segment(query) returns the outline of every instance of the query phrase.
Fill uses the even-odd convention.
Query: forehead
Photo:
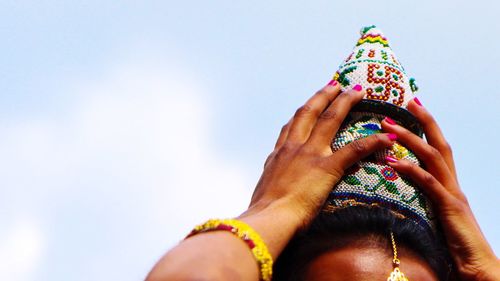
[[[393,269],[392,264],[392,253],[385,249],[374,247],[347,246],[343,248],[334,250],[326,253],[313,260],[306,271],[306,280],[311,281],[329,281],[352,280],[357,280],[361,281],[368,280],[372,281],[377,280],[386,280]],[[436,281],[438,280],[427,264],[417,257],[403,251],[400,258],[401,262],[400,269],[409,280]]]

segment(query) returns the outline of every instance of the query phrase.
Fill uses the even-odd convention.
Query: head
[[[390,231],[394,233],[398,255],[401,262],[400,268],[409,280],[447,280],[449,271],[448,261],[446,249],[441,241],[418,225],[411,221],[399,218],[386,208],[361,206],[352,206],[329,213],[321,212],[313,222],[309,229],[299,234],[292,240],[276,262],[274,270],[275,272],[273,280],[297,281],[302,280],[314,281],[359,280],[386,280],[393,269],[393,251],[390,235]]]

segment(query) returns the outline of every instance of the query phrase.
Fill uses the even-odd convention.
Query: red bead
[[[251,240],[245,240],[245,241],[250,248],[253,249],[255,247],[255,243]]]
[[[232,231],[233,227],[228,225],[227,225],[222,224],[218,225],[216,229],[219,230],[221,230]]]

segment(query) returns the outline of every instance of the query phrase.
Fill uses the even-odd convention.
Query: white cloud
[[[141,279],[162,252],[182,238],[193,225],[211,217],[235,216],[246,208],[251,191],[245,173],[234,164],[224,160],[211,144],[210,133],[212,121],[209,93],[201,85],[197,85],[195,77],[174,65],[161,69],[155,64],[131,62],[114,65],[102,78],[79,83],[67,93],[75,97],[63,110],[25,120],[8,120],[0,131],[5,137],[0,144],[2,180],[5,184],[1,193],[7,221],[13,223],[2,225],[2,232],[13,233],[17,247],[4,247],[2,259],[22,249],[26,256],[11,261],[13,268],[22,268],[30,276],[37,270],[39,277],[55,280],[64,279],[66,271],[78,276],[75,280],[120,279]],[[41,229],[22,228],[21,237],[14,226],[26,212],[35,219]],[[16,280],[27,280],[31,277],[23,277]],[[48,234],[43,240],[41,232]]]
[[[33,278],[33,274],[40,257],[42,251],[43,239],[43,235],[37,225],[32,221],[23,218],[19,218],[14,224],[9,227],[7,232],[0,233],[0,280],[9,280],[13,281],[20,280],[27,280]]]

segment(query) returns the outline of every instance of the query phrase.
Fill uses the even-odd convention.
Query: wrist
[[[496,258],[495,258],[485,265],[478,275],[474,280],[487,281],[496,281],[500,280],[500,260]]]
[[[483,260],[484,261],[477,263],[480,265],[473,267],[469,266],[464,268],[458,267],[458,272],[463,280],[486,281],[496,281],[500,280],[500,260],[495,257],[492,258]]]
[[[286,227],[286,229],[293,232],[292,235],[304,228],[306,220],[307,221],[305,212],[297,211],[298,208],[293,208],[293,204],[292,204],[283,198],[278,200],[268,201],[262,200],[253,204],[236,219],[244,220],[257,220],[262,223],[267,222],[272,225]]]
[[[291,209],[285,203],[280,200],[276,200],[270,203],[264,202],[259,202],[254,204],[246,211],[238,217],[236,219],[240,220],[248,224],[258,232],[264,241],[274,259],[276,259],[288,242],[303,225],[303,220]]]

